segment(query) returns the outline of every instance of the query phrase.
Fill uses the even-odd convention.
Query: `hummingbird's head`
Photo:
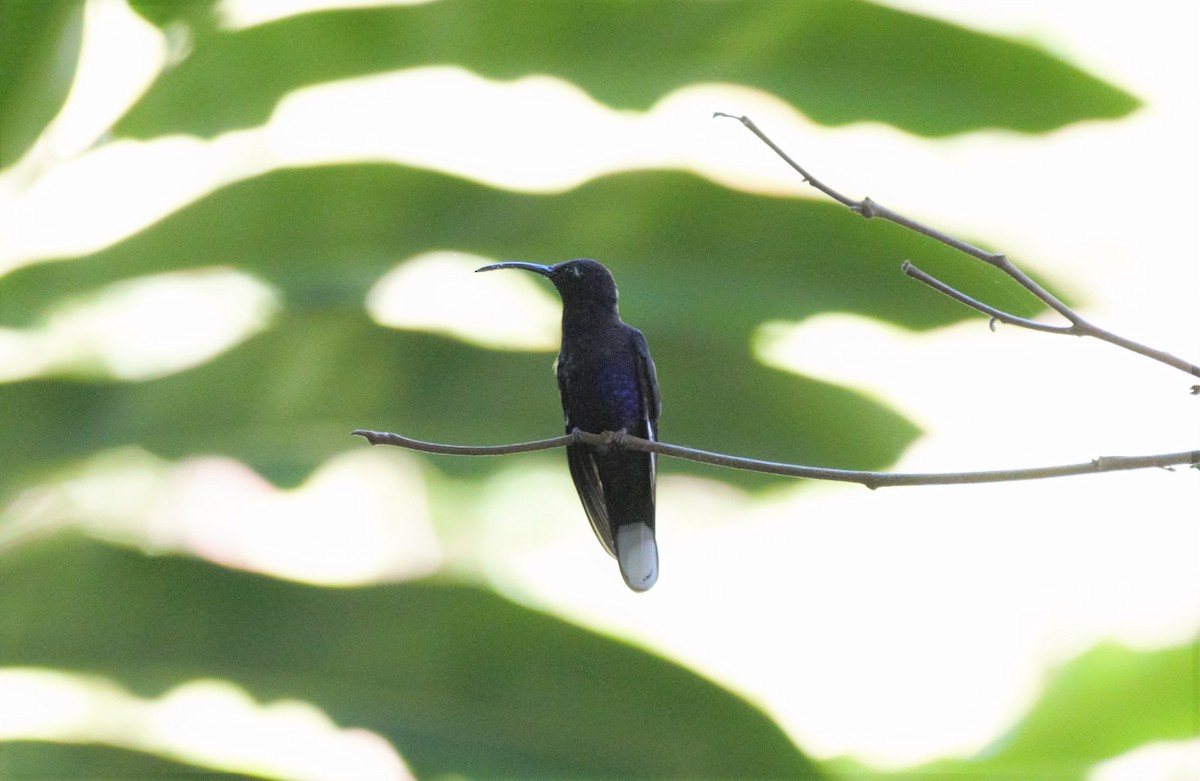
[[[580,258],[549,266],[522,262],[504,262],[482,267],[476,271],[487,271],[504,268],[517,268],[533,272],[549,278],[560,294],[565,306],[596,305],[616,309],[618,295],[614,279],[606,267],[593,259]]]

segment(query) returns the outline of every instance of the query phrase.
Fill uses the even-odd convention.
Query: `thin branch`
[[[897,213],[868,198],[857,201],[842,194],[815,178],[776,144],[747,117],[715,111],[714,116],[738,120],[799,174],[805,182],[866,219],[881,218],[928,237],[1000,270],[1068,321],[1069,326],[1055,326],[1038,323],[985,305],[905,262],[905,273],[938,291],[1002,322],[1043,332],[1077,336],[1086,336],[1102,340],[1173,367],[1195,376],[1200,376],[1200,366],[1095,326],[1025,274],[1004,255],[989,252]]]
[[[426,452],[451,455],[492,456],[551,449],[572,444],[583,443],[600,448],[616,447],[659,454],[718,466],[790,477],[857,483],[872,489],[895,486],[965,484],[1017,481],[1149,468],[1168,468],[1186,465],[1193,467],[1200,465],[1200,451],[1141,456],[1119,456],[1101,457],[1088,462],[1056,466],[1007,470],[942,473],[890,473],[819,468],[738,457],[648,440],[621,432],[590,433],[576,429],[572,434],[538,441],[496,446],[461,446],[425,442],[390,433],[356,429],[352,434],[366,438],[373,445],[390,445]]]
[[[423,452],[463,456],[489,456],[531,452],[562,447],[572,443],[576,440],[570,435],[530,442],[495,446],[467,446],[438,444],[407,438],[397,434],[360,429],[350,433],[354,436],[362,436],[372,445],[385,444]]]
[[[985,304],[944,283],[916,267],[906,259],[901,266],[903,273],[921,282],[943,294],[989,316],[994,320],[1031,329],[1053,333],[1067,334],[1072,333],[1071,326],[1064,326],[1042,323],[1013,315]]]

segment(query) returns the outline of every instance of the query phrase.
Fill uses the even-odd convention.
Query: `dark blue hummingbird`
[[[561,346],[555,369],[568,433],[576,429],[594,433],[623,431],[647,439],[656,439],[660,400],[655,367],[642,332],[620,321],[617,304],[618,292],[612,275],[601,263],[590,259],[575,259],[550,266],[519,262],[504,262],[483,267],[476,271],[510,268],[524,269],[549,278],[561,296],[563,307]],[[636,592],[652,588],[658,576],[658,558],[655,537],[655,454],[616,448],[601,449],[581,443],[567,446],[568,467],[588,519],[605,550],[617,558],[624,581]]]

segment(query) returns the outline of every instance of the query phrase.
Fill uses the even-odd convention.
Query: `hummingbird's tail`
[[[654,529],[648,523],[636,522],[618,526],[616,537],[616,555],[622,575],[630,589],[641,592],[648,590],[655,584],[658,574],[658,555]]]

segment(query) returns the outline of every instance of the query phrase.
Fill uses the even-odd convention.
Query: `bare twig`
[[[449,455],[470,456],[492,456],[531,452],[561,447],[572,443],[576,440],[570,435],[530,442],[495,446],[467,446],[430,443],[404,437],[395,433],[381,432],[360,429],[350,433],[354,436],[362,436],[372,445],[385,444],[423,452]]]
[[[867,219],[881,218],[928,237],[1000,270],[1068,321],[1069,325],[1057,326],[1044,324],[1001,311],[981,303],[931,276],[905,261],[903,269],[907,275],[960,302],[990,316],[993,322],[998,321],[1043,332],[1096,338],[1150,358],[1195,376],[1200,376],[1200,367],[1166,352],[1144,345],[1095,326],[1050,293],[1017,267],[1003,254],[991,253],[899,214],[868,198],[857,201],[842,194],[815,178],[777,145],[747,117],[715,112],[713,117],[725,117],[738,120],[803,177],[803,181]]]
[[[985,304],[940,281],[916,267],[906,259],[901,266],[903,273],[956,300],[991,317],[993,321],[998,321],[1031,329],[1053,333],[1072,334],[1071,326],[1065,326],[1042,323],[1013,315]]]
[[[1016,481],[1158,467],[1163,468],[1186,465],[1196,467],[1200,462],[1200,450],[1157,455],[1102,457],[1087,462],[1047,467],[971,472],[935,473],[890,473],[820,468],[743,458],[654,441],[619,432],[590,433],[576,429],[572,434],[548,439],[509,445],[489,446],[461,446],[425,442],[390,433],[356,429],[352,434],[366,438],[373,445],[382,444],[433,453],[480,456],[501,455],[551,449],[581,442],[601,448],[616,447],[654,453],[718,466],[790,477],[857,483],[873,490],[880,487],[982,483]]]

